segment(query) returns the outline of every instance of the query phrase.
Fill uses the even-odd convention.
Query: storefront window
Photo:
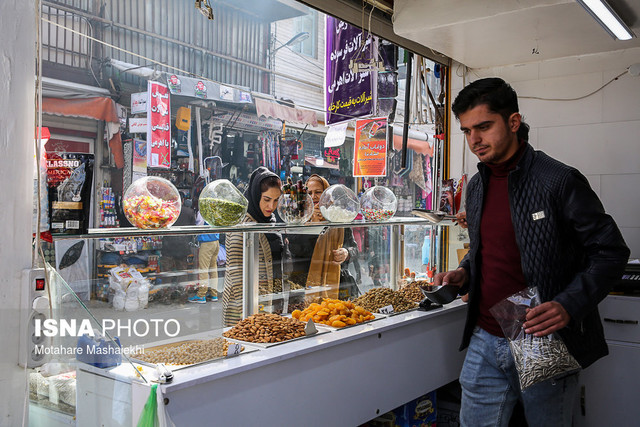
[[[246,195],[251,173],[262,165],[284,180],[305,182],[314,174],[326,179],[329,185],[342,184],[359,196],[373,186],[389,187],[397,199],[396,217],[412,218],[412,208],[440,209],[443,144],[446,139],[447,67],[414,55],[408,69],[409,52],[364,30],[298,3],[265,0],[197,2],[211,4],[214,20],[207,19],[189,0],[166,2],[165,8],[142,0],[113,0],[100,3],[63,0],[43,4],[42,33],[43,124],[51,130],[51,138],[45,149],[48,212],[47,259],[81,298],[73,300],[74,309],[107,314],[115,310],[148,315],[179,306],[187,328],[181,338],[210,329],[222,333],[222,312],[213,306],[197,311],[189,302],[193,297],[204,298],[204,304],[222,296],[230,269],[228,244],[233,233],[224,232],[212,240],[201,240],[203,232],[180,236],[142,236],[87,238],[88,230],[132,227],[123,210],[123,197],[128,187],[142,177],[155,176],[168,180],[180,193],[182,211],[176,227],[204,225],[198,214],[200,192],[212,181],[225,178]],[[435,269],[444,270],[444,227],[390,225],[366,226],[361,214],[336,240],[349,243],[349,262],[340,274],[348,275],[351,286],[340,290],[344,299],[352,299],[375,287],[397,287],[405,268],[425,276]],[[306,288],[306,276],[298,281],[283,264],[281,275],[260,291],[256,305],[261,311],[289,312],[304,300],[292,300],[289,307],[267,295]],[[145,283],[137,301],[121,285],[131,273]],[[283,255],[296,245],[283,232]],[[204,295],[198,296],[205,280],[212,284]],[[218,248],[213,259],[203,255],[213,246]],[[201,274],[215,270],[217,276],[213,280]],[[143,299],[148,305],[134,309]]]

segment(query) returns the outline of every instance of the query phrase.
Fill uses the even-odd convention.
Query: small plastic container
[[[278,201],[277,210],[278,214],[283,221],[288,224],[302,224],[308,221],[311,217],[313,213],[313,200],[310,195],[306,194],[298,195],[293,197],[289,194],[282,194]]]
[[[243,195],[229,180],[223,179],[218,179],[208,184],[201,192],[198,203],[200,212],[205,221],[210,225],[217,226],[232,226],[241,222],[244,218],[247,212],[248,206],[248,201]]]
[[[148,176],[139,179],[132,183],[125,193],[123,201],[123,207],[125,215],[131,224],[137,228],[146,229],[157,229],[170,227],[177,220],[181,210],[181,200],[180,195],[176,187],[169,181],[163,178],[152,176]]]
[[[360,208],[360,203],[354,192],[347,187],[341,184],[336,184],[327,188],[321,195],[319,203],[320,210],[324,218],[332,222],[349,222],[353,221],[359,212]]]
[[[361,211],[366,221],[384,221],[393,217],[397,210],[397,199],[394,193],[386,187],[382,186],[374,186],[365,191],[361,198]]]

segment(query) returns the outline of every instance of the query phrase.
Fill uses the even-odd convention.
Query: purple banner
[[[328,15],[326,24],[325,95],[326,124],[333,124],[353,119],[372,115],[374,110],[371,72],[359,72],[354,74],[350,69],[350,60],[357,58],[361,61],[368,61],[371,57],[373,43],[371,37],[366,41],[366,45],[362,48],[363,33],[360,29]]]

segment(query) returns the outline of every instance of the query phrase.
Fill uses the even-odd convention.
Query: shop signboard
[[[354,73],[350,67],[351,60],[363,58],[371,58],[374,50],[372,38],[363,41],[363,34],[362,30],[336,18],[327,15],[326,23],[325,84],[325,98],[326,124],[329,125],[361,117],[371,116],[374,111],[372,76],[375,72],[366,71]]]
[[[340,148],[336,147],[326,147],[323,151],[323,158],[326,163],[332,165],[337,165],[339,164],[340,156]]]
[[[146,113],[147,109],[147,104],[148,92],[140,92],[138,93],[131,93],[131,114]]]
[[[231,128],[235,129],[251,131],[261,131],[268,130],[281,131],[282,127],[282,122],[271,118],[259,117],[256,114],[228,112],[215,117],[215,121],[218,123],[222,123]]]
[[[129,133],[132,134],[136,134],[141,133],[146,134],[147,130],[147,120],[146,116],[141,118],[129,118]]]
[[[387,118],[374,118],[370,119],[357,120],[356,125],[354,151],[354,169],[353,176],[386,176],[387,172]]]
[[[249,91],[244,91],[235,87],[223,85],[214,81],[183,76],[167,75],[167,84],[171,94],[176,95],[186,96],[208,100],[221,100],[233,103],[252,103],[252,97]]]
[[[170,168],[171,160],[170,140],[171,142],[170,107],[169,91],[167,86],[161,83],[153,81],[148,81],[148,86],[147,115],[148,119],[147,138],[147,163],[148,167],[157,168]]]

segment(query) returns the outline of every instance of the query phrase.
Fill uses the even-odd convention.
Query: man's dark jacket
[[[509,204],[517,244],[520,250],[522,270],[528,286],[537,286],[543,302],[553,300],[561,304],[571,317],[570,325],[558,331],[571,353],[584,368],[608,353],[597,305],[608,293],[615,282],[620,279],[630,253],[616,224],[606,212],[597,196],[591,189],[586,178],[577,170],[556,160],[526,144],[525,150],[515,169],[510,172],[508,179]],[[480,293],[480,228],[484,196],[491,172],[486,165],[478,163],[479,172],[470,180],[467,192],[466,212],[470,238],[470,251],[460,264],[468,272],[469,282],[461,290],[461,294],[469,290],[469,305],[461,349],[467,348],[478,317]]]

